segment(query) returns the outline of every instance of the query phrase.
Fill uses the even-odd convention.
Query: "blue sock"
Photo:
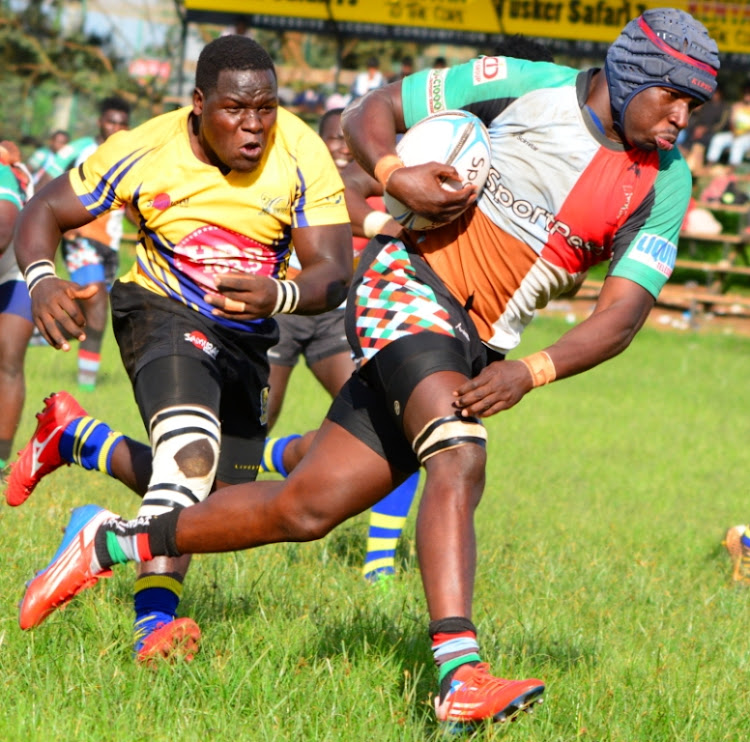
[[[111,461],[113,452],[118,442],[124,438],[123,434],[113,431],[107,424],[92,417],[87,416],[72,420],[66,427],[60,438],[59,447],[59,453],[66,462],[78,464],[87,470],[97,470],[111,475]]]
[[[261,472],[269,472],[281,474],[284,478],[288,476],[288,472],[284,466],[283,461],[283,455],[286,448],[289,443],[301,437],[299,434],[292,434],[284,437],[274,438],[266,438],[265,444],[260,467]]]
[[[380,576],[395,573],[395,557],[398,540],[402,532],[419,483],[419,472],[415,472],[381,501],[372,507],[368,535],[367,550],[363,572],[366,579],[375,580]]]
[[[136,581],[134,589],[134,607],[136,620],[153,613],[163,613],[175,617],[182,593],[182,585],[175,575],[167,574],[150,574],[139,577]]]

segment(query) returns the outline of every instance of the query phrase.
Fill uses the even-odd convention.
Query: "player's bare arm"
[[[14,237],[15,250],[19,266],[29,279],[29,267],[38,266],[39,279],[30,288],[34,321],[44,337],[53,347],[67,351],[69,347],[68,338],[85,339],[85,317],[77,301],[92,297],[98,289],[94,284],[84,287],[54,275],[54,256],[63,232],[91,222],[93,218],[80,202],[73,190],[66,175],[62,175],[40,191],[23,209],[17,221]],[[42,261],[48,261],[51,268],[47,268]]]
[[[401,99],[401,81],[372,91],[349,106],[342,116],[342,127],[349,147],[358,163],[383,185],[390,194],[419,214],[432,219],[447,221],[462,213],[477,197],[476,189],[471,185],[458,190],[447,190],[440,187],[444,179],[459,179],[454,167],[433,163],[411,167],[403,167],[396,153],[396,135],[406,130]]]
[[[341,172],[345,187],[345,198],[350,219],[353,236],[370,238],[375,234],[385,234],[396,237],[401,233],[402,227],[387,214],[376,210],[367,202],[367,198],[374,196],[382,196],[384,192],[383,186],[374,178],[364,170],[358,162],[352,160]]]
[[[555,380],[576,375],[617,355],[625,350],[645,321],[655,302],[654,297],[646,290],[628,279],[609,277],[605,281],[594,311],[589,317],[566,333],[555,343],[543,350],[551,362]],[[455,405],[464,416],[474,415],[487,417],[514,406],[535,384],[527,364],[520,360],[491,363],[478,375],[457,389]]]
[[[314,314],[336,308],[345,298],[352,274],[351,231],[349,224],[338,224],[294,229],[292,238],[302,269],[293,279],[299,291],[299,298],[294,310],[297,314]],[[253,319],[271,316],[276,308],[279,295],[276,281],[271,278],[233,273],[217,279],[217,286],[220,296],[206,295],[206,302],[215,307],[217,316],[230,316],[243,319]]]

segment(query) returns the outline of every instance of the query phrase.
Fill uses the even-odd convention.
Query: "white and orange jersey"
[[[515,347],[535,310],[572,288],[582,273],[600,262],[610,261],[609,274],[633,280],[656,297],[673,270],[680,227],[690,198],[691,174],[676,148],[671,151],[629,149],[606,138],[585,105],[593,71],[584,72],[544,62],[531,62],[502,57],[483,57],[447,70],[426,70],[403,80],[402,95],[407,127],[436,111],[461,108],[476,114],[487,125],[492,145],[492,164],[489,177],[476,205],[453,223],[432,232],[412,233],[424,258],[469,311],[484,342],[504,353]]]

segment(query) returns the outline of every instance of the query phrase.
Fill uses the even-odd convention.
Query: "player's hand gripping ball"
[[[460,180],[445,180],[442,184],[444,188],[457,190],[468,184],[473,184],[481,191],[489,175],[491,155],[489,133],[479,118],[465,110],[448,110],[431,115],[411,127],[397,144],[397,153],[407,167],[432,162],[451,165],[459,172]],[[384,195],[385,206],[394,219],[408,229],[424,231],[442,226],[446,221],[434,221],[415,213],[386,191]]]

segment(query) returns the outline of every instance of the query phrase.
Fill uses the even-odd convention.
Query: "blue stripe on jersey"
[[[98,216],[111,209],[115,199],[115,191],[118,184],[131,168],[151,150],[147,150],[138,155],[139,149],[117,162],[110,168],[92,191],[80,197],[82,204],[93,216]]]
[[[301,194],[295,209],[296,225],[298,227],[306,227],[310,225],[305,217],[306,195],[306,186],[303,174],[299,167],[296,170],[299,183],[298,187]]]
[[[139,228],[144,228],[145,222],[142,216],[139,208],[139,204],[141,191],[141,184],[135,190],[131,199],[131,204],[133,208],[141,217],[139,221]]]
[[[142,225],[141,230],[144,239],[150,241],[158,251],[155,255],[164,259],[168,267],[168,272],[154,261],[149,259],[149,254],[138,254],[137,260],[140,271],[147,276],[154,283],[160,286],[170,296],[181,301],[186,301],[181,294],[170,287],[169,282],[170,278],[174,280],[178,277],[174,276],[173,265],[173,260],[169,257],[174,254],[174,245],[169,241],[164,241],[160,235]],[[186,277],[179,277],[183,279],[177,284],[181,286]],[[149,261],[144,263],[144,259]],[[158,270],[158,275],[154,272]]]

